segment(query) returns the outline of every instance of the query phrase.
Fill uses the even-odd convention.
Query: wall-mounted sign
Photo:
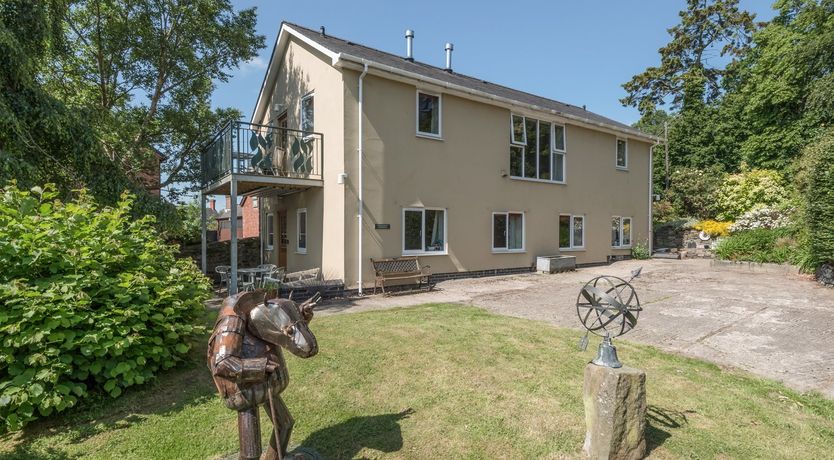
[[[375,224],[375,229],[379,230],[383,229],[386,230],[390,229],[390,224],[381,224],[377,223],[379,224]]]

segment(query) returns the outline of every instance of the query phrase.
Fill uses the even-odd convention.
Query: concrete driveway
[[[322,314],[371,310],[438,302],[455,302],[480,307],[496,313],[544,321],[563,327],[581,329],[575,311],[576,297],[581,286],[594,276],[606,274],[627,278],[631,270],[643,265],[642,276],[633,282],[644,307],[637,328],[627,335],[627,340],[654,345],[664,350],[704,359],[720,365],[737,367],[761,376],[778,380],[799,391],[817,390],[829,397],[834,397],[834,362],[831,339],[834,328],[834,289],[825,288],[801,275],[779,272],[753,272],[747,269],[711,266],[708,260],[650,260],[620,262],[609,266],[580,269],[575,272],[551,275],[531,274],[447,281],[439,284],[433,292],[388,297],[372,296],[361,299],[333,302],[316,309]]]

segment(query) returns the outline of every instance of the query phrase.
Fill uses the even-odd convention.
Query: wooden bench
[[[428,282],[430,274],[427,270],[431,268],[428,265],[421,267],[417,256],[404,256],[404,257],[381,259],[371,259],[375,274],[375,278],[374,295],[376,292],[377,287],[381,287],[382,293],[386,295],[385,286],[385,282],[414,279],[418,281],[418,288],[422,288],[424,284],[431,290],[434,286]]]
[[[319,268],[312,269],[284,274],[284,281],[283,285],[290,288],[307,286],[313,283],[321,280],[321,269]]]

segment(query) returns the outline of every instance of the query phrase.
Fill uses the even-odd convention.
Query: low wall
[[[219,282],[219,276],[214,271],[215,267],[221,265],[230,265],[230,241],[223,241],[221,242],[211,242],[207,244],[207,275],[213,279],[215,283]],[[255,267],[261,263],[260,252],[260,241],[258,237],[238,239],[238,267]],[[191,245],[181,246],[181,257],[191,257],[197,264],[199,268],[201,265],[201,244],[195,244]]]

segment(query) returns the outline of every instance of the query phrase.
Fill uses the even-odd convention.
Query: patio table
[[[237,270],[238,276],[243,276],[247,278],[244,284],[250,284],[254,287],[256,284],[256,280],[258,276],[263,274],[269,271],[269,268],[259,267],[253,267],[249,268],[240,268]]]

